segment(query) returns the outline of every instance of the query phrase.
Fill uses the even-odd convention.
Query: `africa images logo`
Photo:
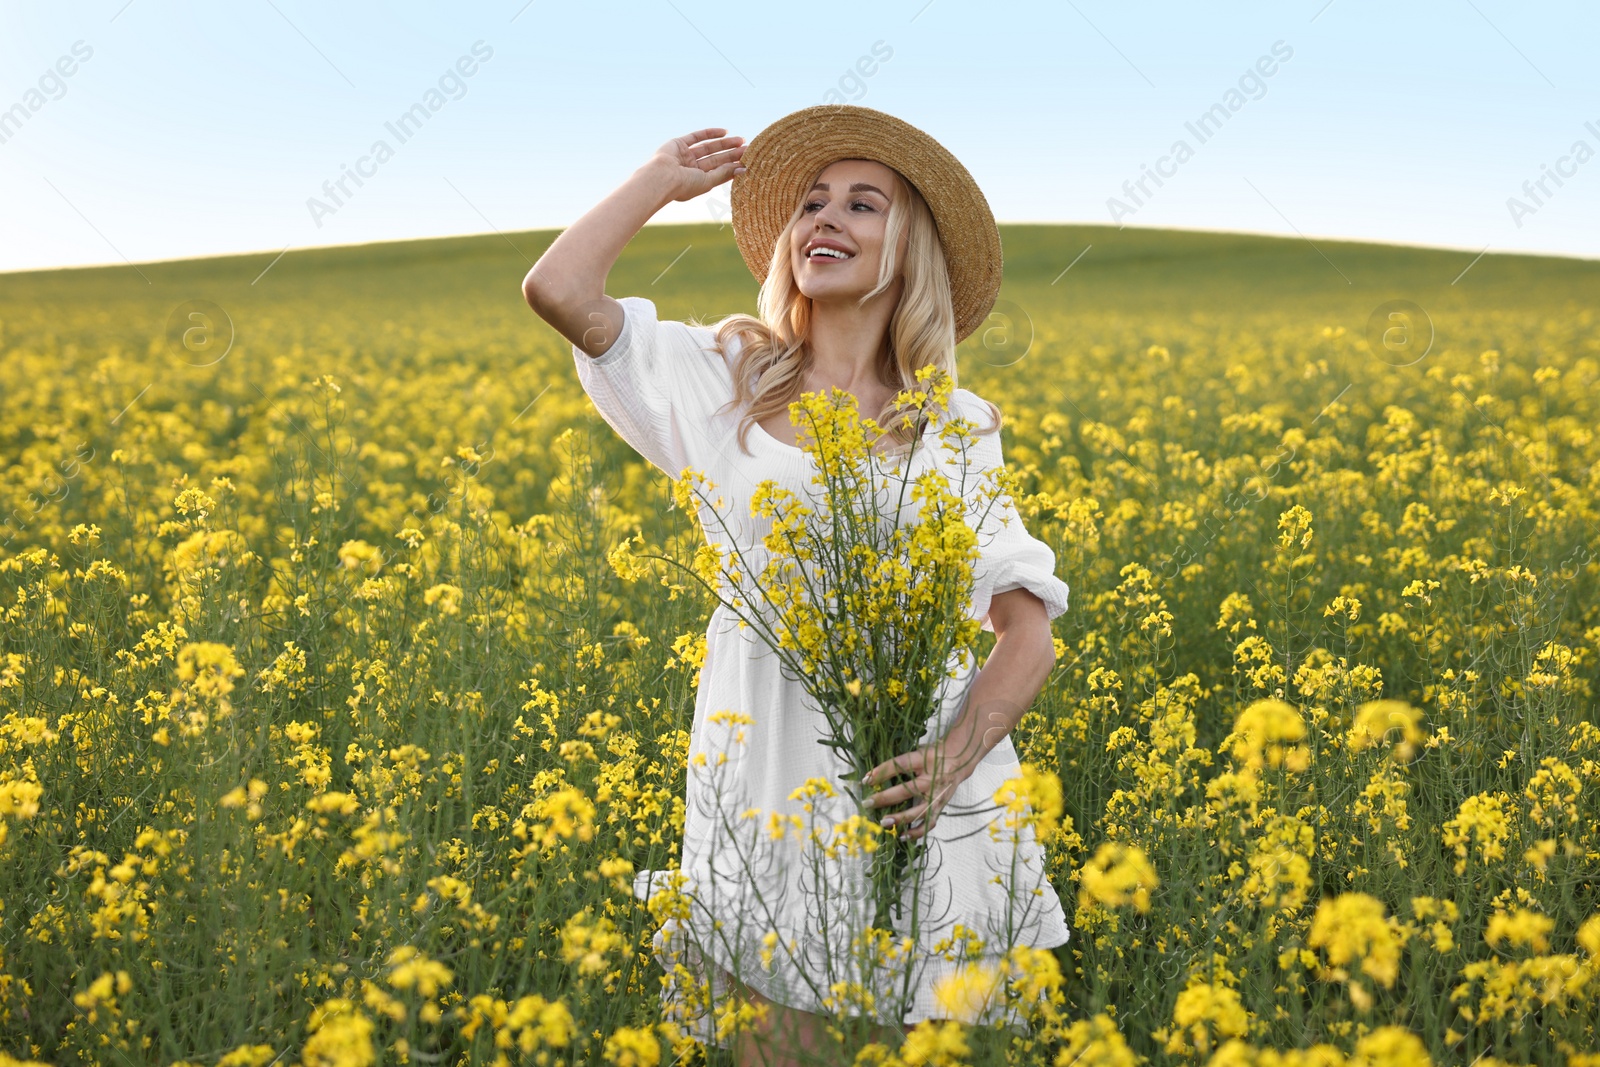
[[[466,81],[479,71],[481,63],[487,63],[494,54],[493,48],[480,39],[471,46],[471,55],[463,55],[437,79],[436,87],[429,87],[420,98],[395,119],[383,124],[398,145],[404,145],[418,133],[426,123],[450,101],[462,99],[469,90]],[[353,183],[357,190],[377,174],[377,168],[395,156],[397,148],[381,137],[371,145],[367,154],[357,158],[354,167],[342,163],[340,177],[323,182],[322,189],[325,199],[312,196],[305,201],[312,220],[320,230],[325,216],[334,214],[355,196],[348,184]]]
[[[1148,164],[1141,164],[1141,176],[1123,182],[1122,190],[1126,200],[1114,196],[1107,199],[1106,205],[1112,221],[1122,227],[1124,217],[1135,213],[1156,196],[1149,183],[1158,189],[1164,186],[1163,178],[1172,179],[1179,173],[1178,167],[1195,157],[1197,146],[1205,144],[1219,133],[1227,121],[1253,100],[1261,100],[1269,91],[1268,81],[1294,54],[1293,48],[1281,39],[1271,44],[1270,55],[1264,54],[1237,79],[1236,87],[1229,87],[1220,98],[1194,120],[1183,124],[1196,143],[1180,138],[1170,146],[1168,153],[1158,158],[1153,168]]]
[[[47,68],[37,79],[36,88],[27,89],[18,102],[0,111],[0,144],[4,144],[13,138],[32,117],[52,101],[59,100],[68,93],[67,79],[77,73],[82,63],[87,63],[94,54],[94,49],[83,40],[78,40],[71,45],[70,55],[61,55],[52,67]]]

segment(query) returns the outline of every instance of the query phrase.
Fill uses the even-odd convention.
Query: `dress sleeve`
[[[991,471],[1004,469],[999,430],[979,435],[967,449],[965,480],[961,489],[968,506],[968,520],[977,532],[979,559],[975,569],[975,585],[968,617],[982,620],[982,629],[994,632],[988,613],[992,598],[997,594],[1022,587],[1035,594],[1044,604],[1051,620],[1067,611],[1069,586],[1054,574],[1055,552],[1045,543],[1029,534],[1010,494],[990,499]],[[986,415],[981,412],[968,415],[981,427],[989,422]],[[967,394],[975,402],[976,394]]]
[[[575,344],[572,349],[580,383],[603,419],[640,455],[673,479],[706,457],[709,416],[732,396],[732,378],[726,361],[716,347],[714,330],[671,320],[659,321],[655,304],[645,297],[624,297],[619,300],[625,314],[621,331],[610,347],[599,357],[591,357]]]

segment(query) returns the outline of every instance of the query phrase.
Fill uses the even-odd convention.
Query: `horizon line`
[[[1064,220],[1009,219],[997,221],[997,226],[1048,226],[1120,230],[1131,229],[1153,232],[1169,232],[1265,238],[1290,241],[1315,239],[1334,243],[1355,244],[1445,252],[1571,260],[1578,262],[1600,262],[1600,255],[1511,248],[1495,249],[1492,243],[1479,250],[1467,245],[1445,245],[1326,234],[1285,234],[1272,232],[1163,225],[1159,226]],[[570,227],[540,227],[531,229],[475,231],[302,246],[291,244],[281,249],[260,249],[131,261],[125,260],[81,263],[0,270],[0,278],[14,275],[138,266],[155,266],[270,255],[280,257],[290,251],[320,251],[467,238],[554,233],[558,235]],[[719,225],[714,221],[652,220],[640,228]]]

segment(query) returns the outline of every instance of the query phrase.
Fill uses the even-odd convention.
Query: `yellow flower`
[[[350,815],[359,810],[359,804],[353,796],[345,793],[329,791],[307,800],[306,809],[319,814],[331,814]]]
[[[970,1054],[970,1049],[966,1042],[964,1028],[960,1023],[951,1021],[941,1022],[929,1021],[916,1026],[907,1037],[899,1052],[900,1060],[908,1067],[960,1067]]]
[[[266,795],[269,789],[266,783],[260,779],[251,779],[247,786],[237,787],[217,800],[220,807],[229,809],[243,807],[247,807],[247,817],[252,820],[259,819],[263,811],[261,801]]]
[[[440,583],[432,586],[424,592],[424,603],[429,606],[437,606],[437,610],[443,615],[454,615],[459,613],[462,591],[458,586],[447,583]]]
[[[1586,920],[1579,928],[1577,935],[1577,941],[1589,955],[1592,960],[1600,960],[1600,912]]]
[[[595,919],[588,908],[570,917],[562,930],[562,959],[569,965],[577,964],[578,974],[586,977],[604,972],[609,964],[609,957],[625,947],[625,940],[611,920],[604,917]]]
[[[1190,986],[1179,994],[1174,1009],[1174,1029],[1165,1046],[1166,1052],[1181,1054],[1191,1051],[1206,1056],[1220,1039],[1243,1036],[1248,1033],[1249,1018],[1236,991],[1225,985],[1200,982]]]
[[[0,817],[15,819],[30,819],[38,815],[43,789],[38,782],[26,779],[0,780]],[[0,844],[4,844],[8,833],[6,823],[0,820]]]
[[[630,861],[616,857],[611,857],[602,861],[599,866],[598,871],[601,877],[613,882],[619,890],[626,890],[629,886],[634,870],[634,866]]]
[[[1311,828],[1295,819],[1280,816],[1273,819],[1251,853],[1249,859],[1249,874],[1242,892],[1266,909],[1276,909],[1286,914],[1296,912],[1305,904],[1311,885],[1310,857],[1315,848],[1315,835]]]
[[[204,697],[221,698],[234,690],[233,680],[245,673],[235,660],[233,651],[229,646],[213,642],[199,642],[185,645],[178,653],[176,674],[179,680],[190,686],[194,692]]]
[[[1305,771],[1309,765],[1310,751],[1301,743],[1306,735],[1305,725],[1298,710],[1292,705],[1276,698],[1254,701],[1240,713],[1234,728],[1232,751],[1234,759],[1242,766],[1255,770],[1265,767],[1282,768],[1297,772]]]
[[[726,583],[723,576],[724,556],[726,550],[720,546],[704,543],[696,549],[693,560],[693,570],[712,591],[720,590]]]
[[[1359,964],[1359,970],[1387,988],[1394,986],[1398,973],[1400,952],[1407,939],[1407,931],[1394,918],[1386,916],[1383,904],[1372,896],[1362,893],[1347,893],[1320,902],[1309,929],[1308,942],[1313,948],[1322,948],[1333,968],[1331,974],[1336,980],[1349,981],[1349,965]]]
[[[1137,1067],[1140,1059],[1126,1042],[1113,1020],[1105,1014],[1097,1014],[1089,1019],[1076,1021],[1067,1027],[1055,1063],[1055,1067]]]
[[[825,847],[825,853],[831,858],[838,858],[841,854],[853,857],[873,854],[879,849],[882,838],[886,832],[880,822],[855,812],[834,826],[832,834]]]
[[[1080,889],[1078,903],[1080,910],[1089,907],[1091,903],[1112,908],[1132,905],[1141,913],[1149,912],[1151,904],[1150,892],[1159,885],[1159,881],[1144,852],[1137,846],[1111,842],[1101,844],[1094,855],[1079,871]]]
[[[339,561],[344,568],[350,570],[359,569],[368,576],[376,575],[381,569],[383,561],[382,554],[376,547],[362,540],[348,540],[340,548],[338,554]]]
[[[558,841],[575,837],[584,842],[592,841],[594,834],[594,819],[596,812],[594,805],[583,793],[573,787],[566,787],[526,807],[525,813],[538,820],[530,827],[520,819],[516,824],[518,836],[526,836],[530,832],[541,848],[552,848]]]
[[[1403,701],[1391,700],[1378,700],[1362,703],[1356,710],[1354,722],[1347,736],[1347,744],[1351,752],[1359,752],[1383,742],[1391,732],[1400,731],[1401,739],[1393,751],[1393,757],[1402,763],[1411,759],[1424,739],[1418,724],[1422,713]]]
[[[960,967],[953,973],[938,980],[934,987],[934,997],[942,1012],[954,1020],[970,1025],[979,1023],[999,999],[1003,991],[1002,973],[998,967],[988,964],[968,964]]]
[[[1548,935],[1554,928],[1554,921],[1543,914],[1524,908],[1518,908],[1510,912],[1496,911],[1489,918],[1484,939],[1492,948],[1498,948],[1508,940],[1512,946],[1528,949],[1536,953],[1545,953],[1549,947]]]
[[[1480,793],[1467,798],[1461,803],[1457,816],[1445,822],[1442,831],[1444,845],[1453,849],[1457,857],[1454,869],[1458,875],[1465,873],[1470,848],[1484,862],[1504,859],[1505,847],[1511,833],[1506,811],[1510,799],[1503,794]]]
[[[1529,802],[1529,816],[1536,823],[1554,829],[1566,827],[1577,822],[1580,816],[1578,802],[1583,786],[1579,776],[1563,761],[1554,757],[1544,757],[1540,762],[1540,769],[1534,773],[1524,791],[1524,795]]]
[[[446,966],[429,958],[414,946],[404,945],[395,949],[389,956],[388,963],[391,970],[388,984],[397,989],[415,989],[420,996],[431,999],[437,995],[440,987],[451,985],[454,975]]]
[[[619,1067],[656,1067],[660,1063],[661,1053],[659,1041],[649,1029],[641,1028],[622,1027],[615,1031],[605,1042],[604,1057],[606,1061]]]
[[[1377,1028],[1357,1041],[1354,1053],[1346,1060],[1346,1067],[1431,1067],[1432,1062],[1421,1039],[1402,1027],[1387,1025]]]
[[[1023,825],[1032,825],[1039,838],[1048,841],[1059,828],[1063,810],[1062,788],[1059,778],[1053,773],[1041,770],[1031,763],[1021,763],[1021,775],[1004,782],[993,796],[993,801],[1009,814],[991,827],[991,835],[998,836],[1001,825],[1016,830]]]
[[[831,798],[837,796],[837,792],[830,781],[824,778],[814,777],[808,778],[805,783],[791,793],[789,799],[799,801],[812,801],[819,798]]]
[[[174,500],[174,508],[178,513],[187,516],[194,512],[202,518],[216,508],[216,501],[197,488],[190,487],[180,492]]]
[[[1460,919],[1460,908],[1451,900],[1421,896],[1412,898],[1411,907],[1414,915],[1419,922],[1430,922],[1423,934],[1431,942],[1438,953],[1449,953],[1455,946],[1455,938],[1451,925]]]
[[[1309,547],[1313,536],[1313,517],[1311,512],[1297,503],[1280,515],[1278,526],[1280,532],[1279,541],[1280,546],[1287,548],[1293,547],[1297,539],[1301,548]]]
[[[631,582],[649,576],[651,572],[647,562],[640,560],[634,546],[641,549],[645,546],[642,536],[634,535],[617,542],[607,553],[607,559],[614,572],[623,580]]]
[[[348,998],[333,998],[312,1011],[309,1026],[311,1033],[302,1050],[302,1059],[305,1067],[368,1067],[376,1061],[372,1042],[373,1024]]]

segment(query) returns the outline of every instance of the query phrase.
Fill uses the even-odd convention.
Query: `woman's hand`
[[[968,779],[978,764],[1010,734],[1041,689],[1056,661],[1049,620],[1044,603],[1029,590],[1017,588],[994,595],[989,612],[998,640],[974,680],[962,712],[942,739],[884,762],[864,775],[863,788],[883,787],[865,801],[876,810],[912,802],[910,808],[884,817],[884,826],[904,827],[907,838],[921,838],[932,828],[959,785]]]
[[[624,317],[621,305],[605,293],[605,279],[621,252],[649,218],[672,200],[688,200],[744,171],[738,162],[744,151],[743,138],[722,136],[727,131],[711,127],[668,142],[626,181],[555,239],[523,279],[522,294],[528,305],[578,348],[592,356],[602,356],[621,333]]]
[[[883,817],[882,824],[886,827],[903,827],[902,836],[911,839],[922,838],[932,828],[959,785],[969,777],[976,762],[969,750],[964,759],[949,737],[901,755],[874,767],[862,780],[865,787],[893,782],[867,797],[866,802],[873,809],[892,808],[910,801],[910,808]]]
[[[745,149],[744,138],[726,135],[724,128],[708,128],[666,142],[646,164],[666,174],[673,200],[684,201],[704,193],[744,171],[739,161]]]

